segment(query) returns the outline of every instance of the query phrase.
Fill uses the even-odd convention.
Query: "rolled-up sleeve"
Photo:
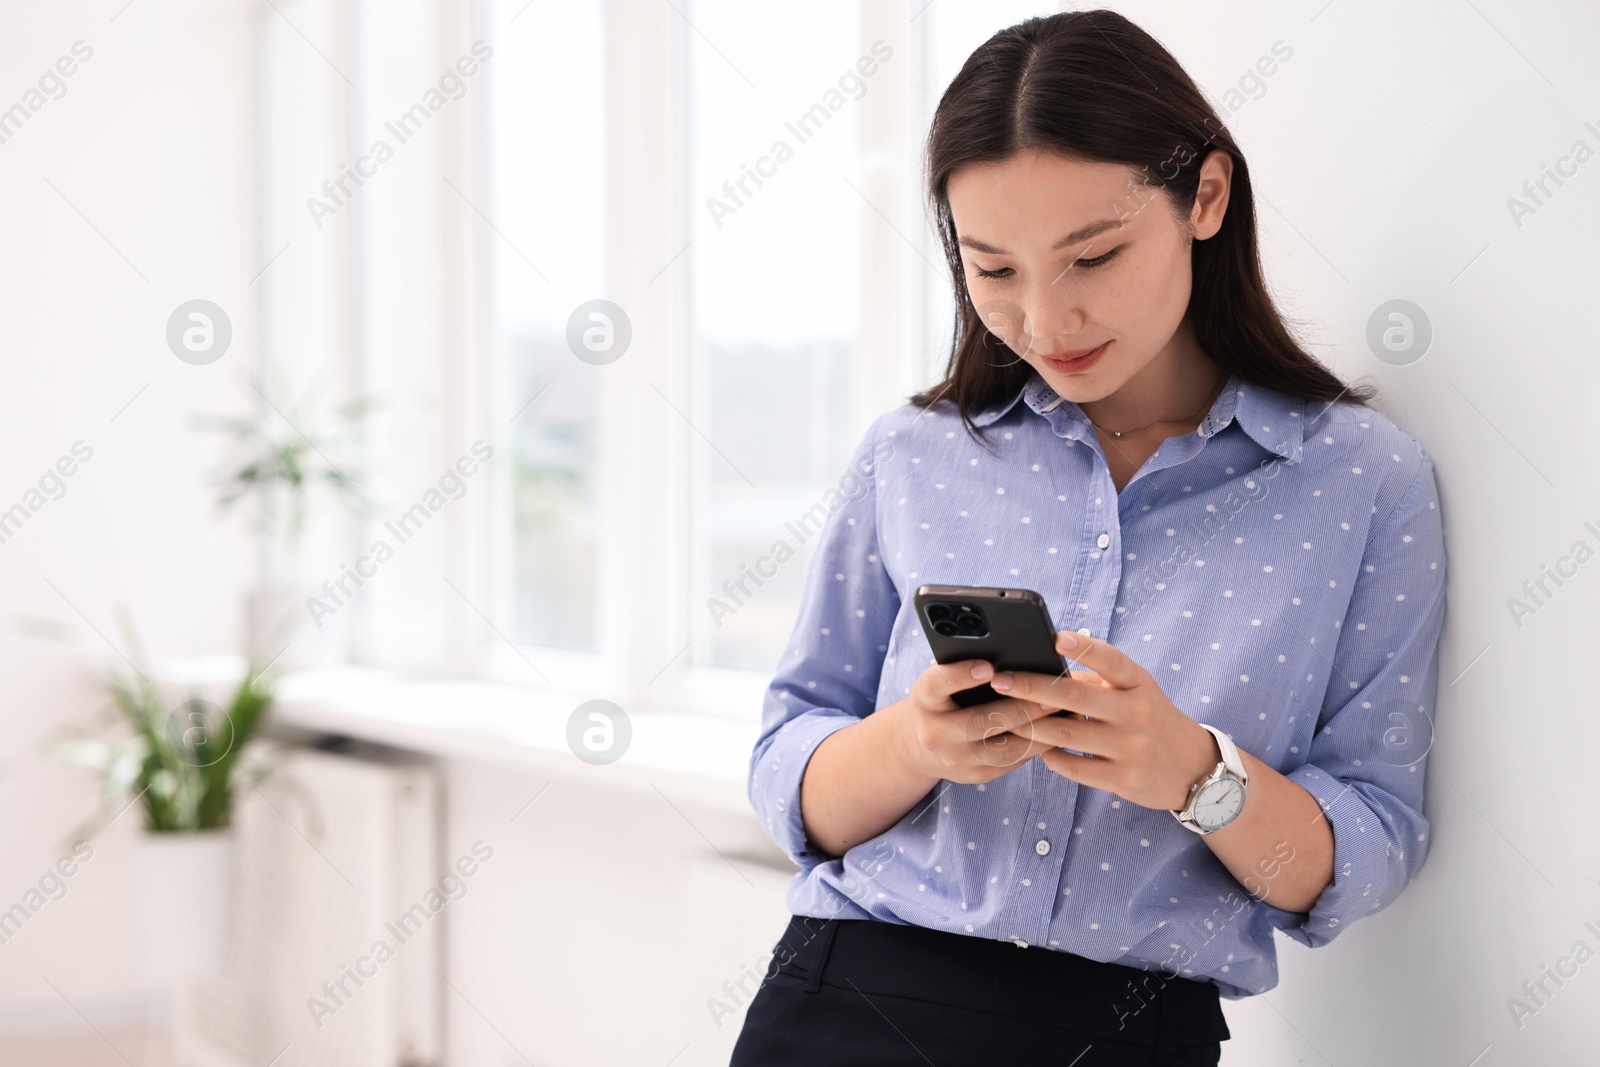
[[[1355,920],[1391,904],[1419,871],[1427,852],[1429,824],[1421,812],[1425,769],[1432,738],[1438,679],[1438,645],[1445,612],[1446,561],[1437,489],[1431,461],[1418,445],[1421,460],[1413,480],[1369,541],[1337,645],[1331,678],[1306,763],[1286,775],[1315,796],[1334,835],[1333,877],[1308,912],[1294,913],[1264,904],[1272,925],[1310,947],[1324,946]]]
[[[843,475],[790,530],[817,536],[794,629],[764,697],[761,731],[750,758],[747,794],[760,822],[771,839],[806,872],[829,857],[805,838],[800,805],[800,785],[810,758],[825,737],[874,711],[879,678],[900,599],[881,557],[876,517],[878,480],[883,464],[893,456],[893,437],[879,430],[887,417],[879,416],[858,443]]]

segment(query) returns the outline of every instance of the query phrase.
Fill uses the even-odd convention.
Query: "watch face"
[[[1202,787],[1195,800],[1193,812],[1195,824],[1204,830],[1214,830],[1226,825],[1233,820],[1242,807],[1244,799],[1244,787],[1238,780],[1231,777],[1224,777]]]

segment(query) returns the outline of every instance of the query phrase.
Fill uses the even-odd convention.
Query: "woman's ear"
[[[1229,198],[1233,165],[1231,155],[1220,149],[1213,149],[1202,162],[1195,200],[1190,213],[1191,234],[1194,240],[1203,240],[1212,237],[1220,230]]]

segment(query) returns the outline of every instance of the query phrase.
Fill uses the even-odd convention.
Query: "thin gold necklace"
[[[1091,419],[1088,420],[1093,428],[1099,431],[1110,433],[1114,437],[1120,439],[1124,434],[1138,431],[1161,422],[1186,422],[1210,404],[1214,402],[1213,398],[1217,391],[1217,386],[1214,385],[1212,393],[1189,415],[1181,419],[1167,420],[1156,420],[1138,427],[1122,431],[1114,431],[1104,430]],[[1225,383],[1228,373],[1224,371],[1220,381]],[[1088,419],[1087,413],[1084,418]]]

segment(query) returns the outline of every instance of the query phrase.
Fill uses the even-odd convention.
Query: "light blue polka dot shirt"
[[[751,757],[748,796],[766,832],[800,867],[786,895],[793,914],[913,924],[1211,982],[1230,1000],[1268,991],[1278,983],[1273,930],[1314,948],[1394,900],[1420,869],[1430,840],[1421,804],[1437,687],[1437,647],[1445,610],[1446,561],[1433,463],[1417,441],[1369,406],[1295,399],[1232,376],[1197,431],[1167,439],[1119,493],[1084,413],[1033,373],[1014,398],[976,417],[996,449],[992,455],[970,438],[948,400],[926,410],[906,404],[877,418],[857,446],[845,475],[799,528],[815,543],[796,625],[764,699],[762,728]],[[1334,879],[1306,914],[1258,902],[1195,835],[1172,816],[1056,775],[1036,757],[988,784],[941,783],[889,829],[834,858],[807,841],[798,791],[809,758],[824,737],[905,696],[933,656],[911,605],[915,588],[928,583],[1032,588],[1044,597],[1057,629],[1086,629],[1140,662],[1178,707],[1310,791],[1334,830]]]

